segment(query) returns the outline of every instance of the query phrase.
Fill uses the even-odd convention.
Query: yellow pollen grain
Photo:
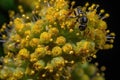
[[[70,63],[73,64],[76,62],[72,60]]]
[[[108,17],[111,16],[107,13],[106,12],[105,17]]]
[[[47,74],[42,74],[42,77],[45,77],[46,75]]]
[[[103,9],[99,11],[101,12],[99,13],[104,13],[106,11]]]
[[[79,36],[80,34],[81,33],[76,33],[76,36]]]
[[[73,29],[70,29],[69,31],[70,33],[73,32]]]

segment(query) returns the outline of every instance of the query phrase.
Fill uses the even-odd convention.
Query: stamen
[[[103,9],[101,9],[99,14],[98,15],[100,18],[101,14],[102,14],[106,11]]]
[[[107,12],[103,17],[101,17],[102,20],[109,17],[110,16]]]
[[[75,6],[75,1],[73,1],[72,0],[70,9],[73,9],[74,4]]]

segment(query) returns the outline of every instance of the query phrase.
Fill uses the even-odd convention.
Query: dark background
[[[98,56],[97,59],[94,59],[93,62],[95,61],[99,62],[100,66],[105,65],[107,69],[106,68],[105,74],[106,80],[118,80],[119,78],[120,66],[119,68],[120,62],[119,58],[120,59],[119,57],[120,51],[119,45],[120,47],[119,39],[120,41],[119,36],[120,38],[119,33],[120,33],[119,29],[120,25],[119,26],[120,21],[119,18],[120,20],[119,15],[120,17],[119,10],[120,10],[119,7],[120,4],[117,3],[120,3],[116,0],[74,0],[76,1],[76,5],[83,5],[87,2],[91,3],[89,4],[96,3],[94,4],[98,4],[101,6],[98,8],[103,9],[105,9],[106,12],[110,14],[110,17],[106,19],[108,26],[108,30],[109,28],[111,32],[115,32],[116,36],[114,44],[114,47],[112,49],[108,50],[103,50],[98,52],[97,55]],[[15,10],[16,8],[16,3],[12,0],[14,2],[7,2],[11,0],[2,0],[0,1],[0,27],[4,22],[8,22],[9,21],[8,14],[8,10],[12,9]],[[0,42],[0,52],[2,49],[2,45]],[[7,4],[10,7],[4,8],[7,7],[2,5],[5,5]],[[1,4],[3,3],[1,2],[2,1],[6,1],[5,4]],[[0,55],[2,55],[1,53]]]

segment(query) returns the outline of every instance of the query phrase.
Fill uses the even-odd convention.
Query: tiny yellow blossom
[[[61,9],[69,7],[68,6],[68,2],[64,0],[56,0],[55,4],[54,2],[54,7],[57,9]]]
[[[13,76],[17,79],[21,79],[23,77],[24,73],[23,71],[25,71],[21,68],[17,68],[13,74]]]
[[[16,26],[15,29],[17,32],[21,32],[24,27],[24,24],[22,19],[20,18],[16,18],[14,21],[14,25]]]
[[[98,29],[105,30],[107,29],[107,23],[105,21],[101,20],[99,20],[99,24],[97,25],[98,27]]]
[[[53,65],[49,63],[48,62],[45,68],[46,69],[50,71],[48,72],[53,72]]]
[[[42,24],[43,26],[43,21],[41,20],[37,20],[39,21],[36,21],[34,25],[33,24],[31,32],[36,35],[40,34],[43,29]]]
[[[18,42],[16,41],[21,40],[21,36],[18,34],[14,34],[16,35],[12,35],[10,39],[12,41]]]
[[[44,47],[39,47],[35,49],[35,54],[40,57],[44,57],[46,54],[46,48]]]
[[[66,43],[62,48],[63,52],[64,52],[68,54],[71,53],[69,52],[73,50],[73,49],[72,45],[70,43]]]
[[[49,43],[51,38],[51,34],[47,32],[43,32],[42,34],[41,32],[40,39],[40,43],[45,43],[45,44]]]
[[[46,63],[42,60],[41,60],[37,61],[37,62],[33,64],[33,67],[36,68],[34,69],[38,71],[44,68],[45,64]]]
[[[59,45],[64,45],[66,42],[66,38],[62,36],[61,36],[57,37],[57,38],[55,43]]]
[[[53,36],[54,36],[58,35],[59,31],[57,28],[53,27],[54,28],[50,28],[48,32]]]
[[[65,64],[65,59],[64,61],[63,57],[55,57],[51,60],[51,65],[52,63],[53,67],[59,67],[60,68],[64,66]]]
[[[95,49],[95,43],[93,42],[88,41],[84,40],[83,40],[79,42],[78,41],[77,46],[75,52],[76,56],[77,55],[81,54],[81,57],[83,55],[84,56],[91,55],[88,53],[92,53]]]
[[[39,43],[39,38],[32,38],[29,43],[30,46],[33,47],[37,47],[37,46]]]
[[[24,36],[29,35],[30,35],[31,31],[30,30],[26,30],[24,34],[26,35]]]
[[[30,54],[30,62],[36,62],[37,61],[39,56],[35,53],[31,53],[33,54]]]
[[[28,41],[24,38],[22,38],[20,42],[20,48],[28,47],[29,45],[29,41]]]
[[[54,48],[53,46],[52,52],[52,56],[58,56],[62,54],[62,50],[59,46],[55,46]]]
[[[30,54],[30,53],[27,49],[23,48],[25,49],[21,49],[18,54],[18,57],[25,59],[28,59]]]

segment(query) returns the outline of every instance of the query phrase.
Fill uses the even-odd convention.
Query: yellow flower
[[[43,26],[42,26],[44,22],[42,21],[44,20],[37,20],[33,26],[32,24],[32,27],[31,32],[36,35],[37,33],[37,35],[40,34],[43,29]]]
[[[21,49],[25,47],[28,47],[29,45],[29,41],[24,38],[22,38],[20,42],[20,47]]]
[[[53,65],[51,63],[47,63],[46,67],[44,68],[48,70],[50,71],[48,72],[53,72]]]
[[[12,35],[10,38],[11,42],[12,41],[18,42],[18,40],[21,40],[21,36],[18,34],[14,34],[16,35]]]
[[[52,63],[53,67],[57,67],[60,68],[64,66],[65,65],[65,61],[63,57],[54,57],[51,61],[51,65]]]
[[[43,32],[42,34],[41,32],[40,39],[40,43],[45,43],[45,44],[49,43],[51,38],[51,34],[47,32]]]
[[[59,45],[64,45],[66,42],[66,38],[62,36],[61,36],[57,37],[57,38],[55,43]]]
[[[54,36],[58,35],[59,31],[56,27],[51,27],[53,28],[50,28],[48,32],[53,36]]]
[[[54,48],[53,46],[52,52],[52,56],[58,56],[62,54],[62,50],[59,46],[55,46]]]
[[[38,71],[44,68],[45,64],[46,63],[42,60],[41,60],[37,61],[37,62],[33,64],[33,67],[36,68],[34,69]]]
[[[26,76],[27,75],[31,75],[30,76],[34,74],[36,72],[34,70],[29,67],[27,67],[25,71]]]
[[[66,43],[62,48],[63,52],[64,52],[68,54],[71,53],[69,52],[73,50],[73,49],[72,45],[70,43]]]
[[[35,49],[35,51],[36,55],[40,57],[44,57],[46,54],[46,48],[44,47],[39,47]]]
[[[26,30],[24,34],[26,37],[26,35],[30,35],[31,31],[30,30]]]
[[[76,51],[75,54],[77,55],[81,54],[81,55],[86,57],[91,54],[92,54],[95,49],[95,43],[90,41],[85,40],[81,40],[81,41],[77,43],[77,46],[75,50]]]
[[[28,59],[30,55],[30,52],[26,49],[24,48],[20,50],[18,54],[18,59],[19,57],[23,59]]]
[[[37,61],[39,56],[35,53],[32,53],[30,56],[30,62],[36,62]]]
[[[62,9],[68,7],[68,5],[67,1],[63,0],[56,0],[54,4],[54,7],[57,9]]]
[[[15,30],[18,32],[21,32],[24,26],[24,24],[22,18],[16,18],[14,21]]]
[[[23,71],[25,71],[21,68],[16,68],[15,73],[14,71],[13,76],[17,79],[21,79],[23,77],[24,73]]]
[[[33,47],[37,47],[37,46],[39,43],[39,38],[32,38],[29,43],[30,46]]]

